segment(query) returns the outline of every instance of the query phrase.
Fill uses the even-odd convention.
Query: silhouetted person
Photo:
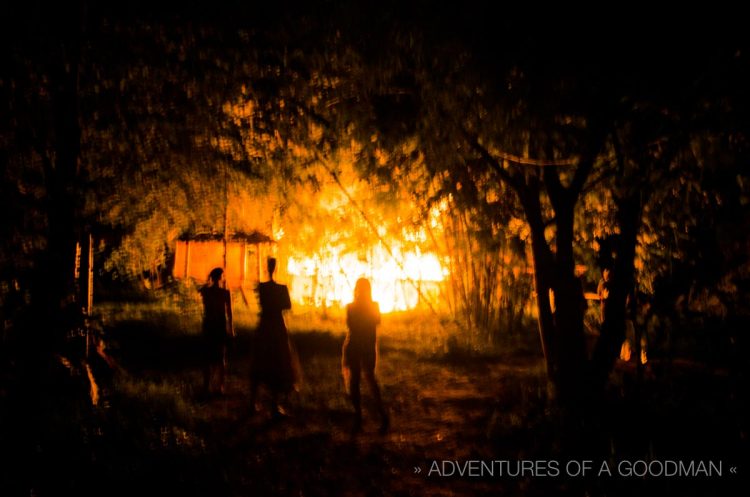
[[[219,393],[224,394],[226,371],[226,354],[229,337],[235,337],[233,325],[231,299],[230,292],[222,287],[223,271],[220,267],[210,271],[208,284],[202,287],[199,291],[201,295],[204,309],[202,330],[203,334],[203,343],[206,362],[204,372],[204,390],[206,394]],[[218,375],[218,384],[215,389],[211,379]]]
[[[360,392],[360,377],[362,373],[370,388],[381,418],[380,432],[385,432],[389,425],[389,418],[381,400],[380,389],[375,374],[376,359],[377,355],[376,346],[376,327],[380,322],[380,313],[378,303],[372,300],[370,282],[364,278],[360,278],[355,285],[353,302],[347,305],[347,316],[346,320],[348,331],[344,344],[342,354],[342,364],[345,378],[351,401],[355,411],[355,419],[353,429],[354,433],[360,431],[362,419]]]
[[[257,288],[258,297],[261,310],[259,324],[256,335],[253,358],[251,368],[251,390],[250,403],[251,409],[255,409],[255,405],[258,389],[261,384],[267,388],[271,396],[272,408],[272,416],[283,414],[283,410],[278,405],[278,397],[289,393],[295,389],[298,378],[297,366],[294,360],[282,311],[291,309],[291,303],[289,293],[286,285],[276,283],[273,278],[276,267],[276,259],[269,257],[267,263],[269,281],[260,283]]]

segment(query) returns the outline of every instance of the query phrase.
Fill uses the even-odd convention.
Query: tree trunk
[[[617,218],[620,233],[617,237],[613,248],[615,255],[609,287],[610,295],[600,337],[597,343],[592,360],[591,378],[595,389],[602,389],[616,360],[619,355],[620,349],[625,336],[628,296],[633,298],[635,272],[634,267],[635,252],[642,208],[641,192],[633,192],[628,196],[618,201]]]
[[[532,252],[534,279],[534,285],[537,303],[540,341],[545,360],[548,376],[555,384],[558,379],[558,365],[556,357],[555,329],[549,293],[551,286],[551,281],[554,271],[554,262],[544,235],[544,226],[539,199],[538,185],[532,184],[528,190],[521,192],[520,198],[531,230]]]
[[[584,389],[584,372],[586,360],[583,326],[583,304],[584,300],[582,283],[575,275],[575,264],[573,255],[574,217],[575,200],[571,195],[566,195],[558,201],[555,209],[556,219],[556,272],[552,287],[555,298],[555,310],[554,315],[559,367],[562,375],[560,379],[561,387],[568,397],[579,399]]]
[[[54,118],[54,133],[53,150],[46,155],[45,163],[46,201],[48,228],[48,244],[37,271],[34,292],[34,305],[38,306],[47,320],[54,320],[57,312],[76,302],[76,245],[79,240],[78,225],[78,205],[81,197],[78,191],[78,176],[81,135],[78,108],[78,73],[80,38],[80,14],[76,9],[64,10],[59,20],[60,53],[52,56],[50,76]]]
[[[576,196],[564,194],[556,196],[554,204],[556,220],[556,253],[553,254],[545,237],[545,228],[542,216],[537,184],[531,184],[527,192],[523,195],[522,202],[531,230],[535,285],[539,318],[539,331],[549,377],[555,386],[561,401],[565,403],[574,403],[581,399],[585,390],[584,374],[586,359],[583,332],[583,290],[580,282],[574,275],[573,242],[574,211]],[[550,298],[550,289],[554,302],[554,306]]]
[[[76,199],[74,195],[78,163],[80,133],[77,120],[75,86],[74,80],[76,76],[72,68],[68,73],[63,75],[65,79],[55,97],[56,137],[54,162],[49,169],[47,179],[48,187],[47,194],[48,222],[49,226],[46,256],[41,273],[46,283],[42,288],[36,288],[41,294],[44,307],[54,309],[75,295],[75,269],[77,235],[76,230]]]

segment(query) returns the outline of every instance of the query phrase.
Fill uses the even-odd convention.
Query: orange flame
[[[423,297],[427,299],[435,295],[440,282],[444,279],[446,272],[436,255],[429,253],[423,254],[419,250],[403,252],[394,250],[392,257],[383,246],[375,246],[369,250],[368,258],[360,257],[350,252],[345,253],[334,247],[328,247],[325,255],[290,257],[288,261],[287,272],[292,277],[291,296],[295,302],[317,306],[341,306],[351,301],[355,283],[358,278],[365,277],[371,281],[373,300],[377,301],[383,313],[412,309],[419,305]]]

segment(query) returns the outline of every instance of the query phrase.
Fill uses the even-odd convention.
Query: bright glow
[[[287,270],[292,279],[291,296],[294,301],[308,305],[323,306],[343,306],[351,301],[356,280],[361,277],[369,278],[372,287],[373,299],[379,303],[381,311],[385,313],[394,311],[411,309],[419,305],[421,297],[430,300],[434,305],[439,283],[444,279],[446,273],[437,257],[432,254],[423,254],[417,251],[403,253],[394,251],[393,258],[383,246],[372,247],[365,258],[350,252],[343,253],[340,249],[329,246],[325,251],[326,255],[292,257],[288,259]]]

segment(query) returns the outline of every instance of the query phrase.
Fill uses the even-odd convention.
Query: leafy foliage
[[[42,268],[34,262],[87,231],[98,231],[108,268],[132,277],[168,260],[168,245],[183,231],[261,230],[275,233],[283,223],[301,246],[313,248],[323,237],[312,225],[323,225],[336,243],[364,246],[377,241],[371,223],[402,239],[404,226],[426,229],[422,241],[450,256],[452,287],[445,299],[471,326],[493,333],[526,312],[534,275],[538,318],[561,329],[577,329],[576,318],[563,327],[546,294],[567,295],[577,267],[585,266],[589,285],[598,277],[596,266],[619,252],[620,307],[636,286],[647,293],[665,292],[674,301],[689,288],[721,288],[725,299],[742,285],[747,263],[742,246],[748,181],[741,167],[747,159],[747,56],[731,38],[714,45],[695,33],[691,22],[668,29],[655,20],[644,26],[642,42],[627,42],[631,25],[608,26],[572,18],[563,23],[541,20],[535,30],[518,23],[512,11],[502,18],[492,16],[489,2],[472,2],[465,8],[423,4],[363,6],[334,1],[287,10],[270,4],[253,9],[234,4],[217,7],[197,2],[180,11],[95,6],[84,12],[59,8],[69,23],[57,28],[52,18],[17,6],[30,19],[10,29],[0,90],[2,97],[3,191],[2,264],[6,271]],[[351,208],[337,183],[345,184],[362,199],[359,208]],[[442,231],[432,225],[436,211]],[[382,212],[363,217],[357,210]]]

